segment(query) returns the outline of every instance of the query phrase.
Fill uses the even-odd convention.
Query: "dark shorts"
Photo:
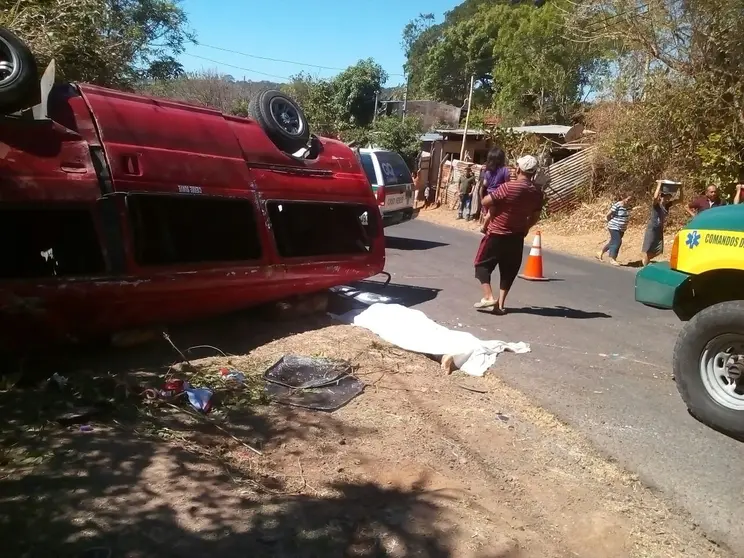
[[[474,261],[475,269],[475,276],[481,284],[490,284],[493,271],[498,267],[500,274],[500,289],[506,290],[510,289],[519,272],[522,263],[524,240],[524,235],[500,235],[488,234],[483,237]]]

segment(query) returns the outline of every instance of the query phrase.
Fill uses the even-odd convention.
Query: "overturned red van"
[[[40,103],[33,107],[23,106],[23,98],[40,97],[33,57],[14,35],[0,28],[0,350],[27,348],[51,343],[74,342],[133,328],[188,320],[320,290],[381,273],[385,262],[383,229],[378,208],[369,183],[353,150],[339,141],[312,136],[302,111],[291,99],[274,90],[261,93],[251,103],[252,118],[233,117],[208,108],[81,84],[53,85],[53,64],[42,79]],[[36,94],[28,96],[29,73],[35,81]]]

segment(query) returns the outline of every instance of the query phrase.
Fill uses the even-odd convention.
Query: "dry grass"
[[[24,464],[0,466],[12,483],[41,485],[54,506],[49,513],[59,529],[77,532],[83,524],[89,533],[146,531],[155,522],[166,526],[163,545],[172,545],[184,536],[216,552],[190,555],[268,555],[260,547],[260,540],[304,541],[304,551],[270,553],[277,556],[377,556],[372,550],[354,551],[346,545],[362,531],[372,544],[384,542],[391,558],[405,555],[475,557],[490,555],[556,558],[563,556],[622,558],[626,556],[672,558],[682,555],[720,557],[728,555],[690,527],[689,518],[676,512],[635,477],[597,453],[580,434],[496,378],[499,366],[530,367],[527,355],[502,355],[493,374],[482,379],[442,374],[437,363],[386,344],[362,328],[325,322],[300,333],[276,337],[245,354],[193,359],[191,371],[179,372],[196,384],[220,387],[220,367],[236,367],[249,378],[249,397],[257,391],[263,369],[288,353],[352,360],[356,375],[368,386],[362,395],[334,414],[260,404],[257,396],[241,414],[237,400],[223,400],[215,415],[205,419],[167,405],[151,405],[150,427],[141,422],[133,429],[94,423],[94,432],[85,436],[73,429],[51,429],[47,434],[52,448],[36,447],[37,452],[64,453],[65,486],[57,483],[52,461],[34,453]],[[25,529],[5,532],[16,537],[48,531],[46,514],[31,497],[23,496],[17,518],[37,511]],[[204,541],[213,522],[216,526],[211,536],[223,542],[214,548]],[[135,548],[141,544],[133,535],[117,543]],[[263,455],[246,450],[244,442],[257,446]],[[132,448],[138,452],[139,465],[132,465]],[[102,441],[113,439],[111,454]],[[167,522],[170,515],[178,517],[178,525]]]
[[[541,221],[534,230],[541,230],[543,248],[586,258],[594,258],[609,238],[604,217],[612,201],[604,197],[589,203],[583,203],[570,213],[562,213]],[[618,261],[625,265],[638,265],[641,258],[641,250],[649,209],[644,206],[635,206],[631,212],[630,225],[625,235]],[[449,207],[443,206],[437,209],[426,210],[419,213],[419,219],[477,233],[479,228],[478,223],[455,219],[458,213]],[[659,261],[668,261],[669,251],[675,235],[684,221],[684,212],[677,208],[672,212],[665,236],[665,253],[655,259]]]

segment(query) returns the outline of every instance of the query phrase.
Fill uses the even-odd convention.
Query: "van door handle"
[[[123,172],[126,174],[135,175],[141,175],[138,155],[122,155],[121,159]]]
[[[60,169],[65,172],[70,173],[85,173],[89,170],[87,166],[84,162],[76,161],[64,161],[60,163]]]

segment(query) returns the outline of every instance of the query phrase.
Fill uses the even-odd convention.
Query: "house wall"
[[[461,140],[441,140],[439,141],[422,144],[422,149],[431,153],[431,156],[425,185],[440,186],[445,183],[443,177],[440,181],[440,169],[442,161],[446,160],[451,161],[455,160],[464,167],[465,163],[459,161],[461,145]],[[485,156],[491,144],[485,140],[471,140],[466,143],[466,148],[465,153],[468,160],[472,161],[475,155],[480,153],[484,162]],[[418,198],[422,200],[423,196]]]
[[[423,129],[429,129],[437,125],[450,126],[454,128],[459,125],[462,108],[451,105],[430,100],[409,100],[406,104],[406,108],[407,114],[419,116],[422,119]],[[403,101],[386,102],[386,115],[403,115]]]

